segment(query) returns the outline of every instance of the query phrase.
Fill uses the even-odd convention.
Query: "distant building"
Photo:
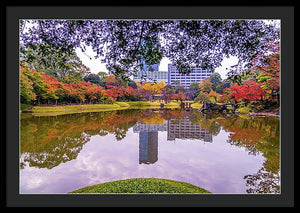
[[[177,82],[187,88],[194,82],[198,82],[198,83],[207,78],[212,74],[212,71],[210,70],[204,70],[198,67],[192,67],[192,70],[190,74],[180,74],[176,67],[170,64],[168,64],[168,84],[171,84]]]
[[[148,82],[152,82],[161,83],[159,82],[164,81],[167,85],[168,83],[168,72],[166,71],[159,71],[155,70],[157,71],[140,71],[136,72],[136,76],[133,77],[133,80],[139,82],[144,81]]]
[[[176,120],[170,119],[172,120],[168,120],[167,140],[175,140],[176,138],[181,139],[197,139],[202,140],[206,142],[212,142],[212,136],[207,129],[201,128],[200,125],[191,123],[190,119],[186,119]]]
[[[157,64],[147,65],[144,59],[142,57],[140,64],[141,68],[140,71],[136,72],[135,75],[134,77],[133,75],[133,80],[139,82],[143,82],[141,81],[148,82],[154,82],[158,83],[162,81],[164,81],[167,85],[168,83],[168,71],[159,71],[159,63]]]

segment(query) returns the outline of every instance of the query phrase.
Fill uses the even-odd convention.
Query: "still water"
[[[280,127],[278,118],[270,117],[255,117],[231,115],[227,116],[214,114],[206,115],[196,111],[186,111],[177,109],[167,110],[127,110],[42,117],[32,116],[27,116],[21,119],[20,164],[20,193],[45,193],[49,194],[67,193],[76,189],[95,184],[124,179],[142,177],[161,178],[187,182],[198,186],[215,193],[243,194],[248,193],[280,193]]]

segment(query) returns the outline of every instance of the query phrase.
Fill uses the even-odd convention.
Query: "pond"
[[[136,109],[115,111],[39,117],[35,116],[27,116],[21,119],[20,162],[20,193],[49,194],[67,193],[76,189],[100,183],[124,179],[142,177],[172,179],[172,180],[188,182],[217,194],[276,193],[280,193],[280,123],[277,117],[250,117],[246,115],[234,115],[202,114],[196,110],[188,111],[177,109],[150,109],[146,110]]]

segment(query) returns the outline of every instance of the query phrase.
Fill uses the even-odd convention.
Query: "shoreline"
[[[117,110],[134,109],[160,109],[160,102],[138,101],[133,101],[131,102],[116,102],[112,104],[77,104],[65,105],[43,106],[34,106],[20,111],[20,113],[25,114],[30,114],[34,116],[54,116],[68,114],[70,114],[96,112],[113,111]],[[236,113],[237,114],[252,116],[265,116],[280,117],[280,112],[276,111],[260,111],[262,112]],[[164,105],[164,109],[171,109],[180,108],[180,102],[171,102]],[[194,103],[190,107],[195,110],[199,110],[202,106],[202,104]]]
[[[160,103],[156,102],[138,101],[134,102],[116,102],[113,104],[79,104],[46,106],[34,106],[30,108],[20,111],[20,113],[25,114],[29,114],[35,116],[54,116],[68,114],[84,113],[95,112],[110,111],[130,109],[159,109],[160,107]],[[176,108],[180,108],[180,103],[173,102],[169,102],[171,103],[165,104],[164,108],[169,109]]]

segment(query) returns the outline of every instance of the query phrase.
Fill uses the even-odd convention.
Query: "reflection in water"
[[[246,185],[250,188],[246,189],[247,193],[279,193],[280,191],[280,176],[278,171],[278,173],[274,173],[270,171],[269,171],[264,167],[263,167],[255,174],[251,175],[247,175],[243,178],[246,179]]]
[[[158,159],[157,154],[158,156],[158,131],[167,131],[167,140],[172,141],[176,139],[176,138],[181,139],[197,139],[202,140],[206,142],[212,142],[212,135],[205,128],[201,128],[199,124],[193,124],[188,118],[184,118],[179,120],[175,119],[171,119],[167,121],[163,124],[151,124],[137,123],[133,128],[133,132],[138,133],[139,131],[139,163],[151,164],[155,163]]]
[[[133,132],[135,133],[139,133],[139,163],[142,164],[142,163],[147,164],[151,164],[155,163],[158,159],[158,131],[166,131],[166,125],[164,124],[149,124],[137,123],[133,128]]]
[[[181,139],[200,139],[205,141],[206,142],[212,142],[212,136],[207,129],[203,128],[198,124],[194,124],[188,119],[182,119],[178,121],[176,119],[172,119],[168,121],[168,139],[166,140],[175,140],[176,138]]]
[[[164,122],[164,124],[153,124],[137,123],[133,128],[133,132],[137,133],[141,131],[147,131],[145,132],[153,131],[157,131],[155,132],[162,131],[167,131],[167,126],[168,128],[167,122]]]
[[[114,134],[117,140],[119,141],[126,137],[126,131],[136,123],[138,111],[129,111],[125,113],[116,111],[114,112],[78,114],[76,115],[67,115],[48,117],[34,117],[21,120],[21,162],[21,169],[28,162],[30,166],[37,166],[40,168],[46,168],[50,169],[57,166],[61,163],[75,159],[83,147],[83,145],[89,141],[91,136],[98,135],[103,136],[109,133]]]
[[[158,159],[158,133],[159,132],[155,131],[146,132],[148,131],[143,131],[139,133],[139,163],[150,164],[151,164],[155,163]]]
[[[44,168],[51,172],[55,168],[59,168],[67,162],[76,162],[85,146],[96,136],[102,138],[112,135],[115,139],[109,143],[123,143],[126,147],[133,135],[138,134],[137,142],[139,151],[138,156],[139,164],[130,164],[133,169],[146,164],[148,171],[156,173],[150,165],[157,166],[158,171],[165,171],[169,173],[186,169],[190,172],[199,169],[200,165],[188,164],[196,160],[185,161],[185,158],[197,159],[203,157],[202,162],[208,165],[212,162],[216,162],[215,167],[211,166],[190,174],[191,181],[197,183],[198,179],[204,179],[197,176],[216,172],[217,176],[220,169],[215,169],[225,153],[231,156],[229,148],[225,148],[224,143],[231,145],[250,156],[256,157],[263,156],[264,160],[257,169],[243,175],[239,181],[243,181],[245,188],[243,193],[280,193],[280,159],[279,122],[278,118],[238,116],[232,115],[226,117],[215,114],[206,115],[196,111],[166,110],[128,110],[70,115],[47,117],[28,117],[21,120],[20,167],[22,171],[34,171],[28,168]],[[201,156],[191,149],[196,143],[179,144],[166,152],[163,147],[167,141],[183,141],[181,140],[209,142],[208,146],[202,146]],[[224,191],[224,185],[220,186],[218,182],[208,182],[213,179],[209,177],[206,184],[208,188],[214,186],[211,190],[216,193]],[[182,157],[178,153],[175,158],[171,156],[176,147],[180,147]],[[33,175],[26,178],[35,178],[43,174],[38,169]],[[116,161],[119,154],[116,150],[110,160]],[[225,185],[230,186],[230,179],[222,179]],[[100,151],[99,157],[110,155]],[[169,167],[161,167],[161,163],[169,163]],[[235,162],[243,162],[243,158],[238,157]],[[116,172],[113,177],[121,177],[121,173]],[[28,179],[21,176],[21,183]],[[222,135],[222,144],[217,142]],[[235,192],[233,183],[231,191]],[[230,174],[229,166],[226,174]],[[65,172],[64,176],[72,175]],[[122,152],[128,152],[125,147]],[[209,150],[209,146],[216,147]],[[165,177],[160,174],[156,177]],[[103,142],[97,146],[102,147]],[[160,157],[158,152],[161,147]],[[202,156],[207,155],[207,160]],[[108,168],[113,168],[111,164]]]

